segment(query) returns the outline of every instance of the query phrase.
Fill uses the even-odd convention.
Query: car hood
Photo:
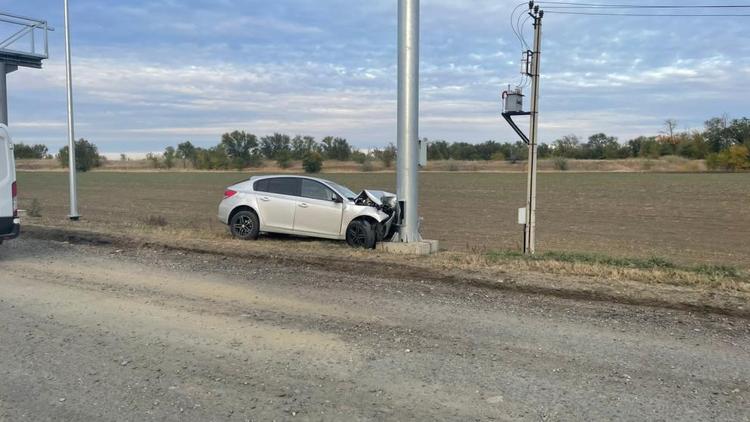
[[[359,194],[357,198],[363,198],[361,199],[367,198],[371,200],[371,201],[379,206],[383,205],[384,198],[391,197],[396,197],[396,195],[392,193],[384,191],[376,190],[369,190],[365,189]]]

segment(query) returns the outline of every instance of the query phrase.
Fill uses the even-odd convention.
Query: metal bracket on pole
[[[531,142],[527,136],[523,132],[515,123],[512,119],[512,116],[522,116],[531,115],[531,112],[504,112],[501,113],[504,118],[508,123],[527,145]]]

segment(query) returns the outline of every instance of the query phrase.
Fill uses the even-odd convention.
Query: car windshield
[[[341,194],[347,198],[351,200],[352,200],[358,195],[346,187],[333,182],[328,181],[330,182],[328,183]]]

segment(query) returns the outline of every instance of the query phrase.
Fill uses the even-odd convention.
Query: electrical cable
[[[523,42],[521,38],[516,30],[514,26],[514,20],[515,14],[520,7],[528,4],[524,2],[525,3],[519,3],[513,10],[510,16],[510,25],[512,30],[518,39],[521,43],[523,46]]]
[[[546,13],[569,15],[607,16],[614,16],[649,17],[749,17],[750,14],[657,14],[635,13],[617,13],[583,12],[561,11],[549,10],[545,9]]]
[[[590,8],[616,8],[651,9],[721,9],[744,8],[750,8],[750,4],[744,5],[648,5],[626,4],[613,4],[591,3],[568,2],[560,1],[538,1],[537,4],[542,4],[563,5],[561,6],[553,6],[545,7],[546,9],[553,8],[575,7]]]
[[[519,34],[516,27],[517,23],[515,17],[515,15],[519,8],[523,6],[527,6],[528,4],[527,2],[523,2],[518,4],[513,10],[510,16],[510,22],[511,28],[519,41],[522,49],[524,49],[526,44],[525,40],[523,39],[522,34]],[[517,86],[522,86],[526,84],[526,75],[522,73],[521,78]],[[524,15],[523,10],[519,15],[518,20]]]

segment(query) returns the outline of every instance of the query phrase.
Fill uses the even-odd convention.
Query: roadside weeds
[[[301,264],[338,272],[361,273],[365,267],[368,272],[376,271],[384,277],[414,280],[461,283],[475,287],[499,289],[511,292],[546,295],[575,300],[602,301],[736,316],[750,318],[750,276],[740,269],[726,266],[682,267],[661,259],[624,259],[592,254],[546,253],[530,258],[514,252],[502,251],[478,252],[444,252],[428,257],[397,256],[374,251],[354,250],[338,242],[278,237],[268,237],[256,242],[246,242],[194,232],[186,233],[161,227],[124,233],[112,233],[100,228],[61,227],[25,224],[22,235],[41,239],[74,243],[103,244],[133,248],[155,248],[247,258],[271,259],[280,263]]]

